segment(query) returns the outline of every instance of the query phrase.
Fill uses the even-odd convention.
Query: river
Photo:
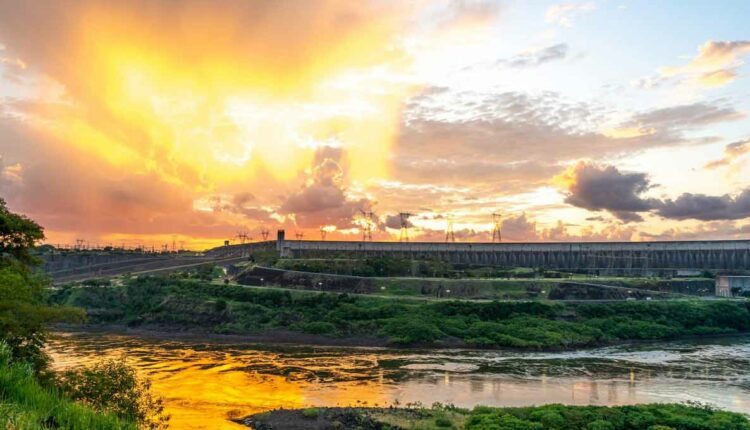
[[[729,410],[750,413],[750,336],[629,345],[559,353],[530,353],[507,351],[430,350],[426,351],[361,348],[297,347],[146,339],[124,335],[83,333],[57,333],[47,347],[56,368],[60,369],[104,358],[123,359],[152,380],[154,391],[164,399],[174,429],[243,429],[226,419],[279,407],[290,408],[313,406],[380,405],[441,402],[470,407],[478,404],[496,406],[520,406],[550,403],[612,405],[653,402],[701,401]]]

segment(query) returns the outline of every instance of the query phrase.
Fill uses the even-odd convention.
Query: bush
[[[443,336],[442,332],[432,323],[421,319],[417,316],[403,317],[390,319],[384,324],[382,331],[393,343],[397,344],[406,345],[418,343],[426,343],[433,342]]]
[[[449,428],[453,427],[452,421],[444,417],[439,417],[435,419],[435,425],[436,427],[445,428]]]
[[[330,334],[334,332],[336,328],[333,324],[326,322],[312,322],[303,325],[302,330],[307,333],[314,334]]]
[[[73,400],[79,401],[97,410],[113,413],[123,419],[137,423],[139,427],[151,430],[164,429],[168,428],[169,415],[165,413],[161,399],[153,397],[150,392],[150,381],[139,377],[133,368],[114,360],[107,360],[95,364],[90,367],[79,368],[61,372],[57,378],[57,386]]]
[[[320,415],[320,410],[317,408],[307,408],[302,410],[301,415],[302,413],[303,417],[311,419],[316,418]]]

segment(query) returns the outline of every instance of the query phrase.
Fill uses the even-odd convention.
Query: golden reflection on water
[[[133,347],[123,339],[126,346],[112,346],[92,354],[76,351],[62,338],[52,342],[48,350],[56,369],[88,364],[106,358],[121,359],[137,368],[139,373],[151,378],[153,391],[164,399],[167,412],[171,414],[171,429],[236,429],[247,428],[227,420],[270,409],[307,407],[320,404],[333,405],[384,405],[390,402],[390,397],[379,386],[383,385],[382,375],[373,381],[339,381],[333,386],[326,386],[320,382],[343,378],[358,365],[367,364],[378,365],[374,357],[358,356],[355,362],[345,357],[318,357],[319,366],[326,367],[330,358],[336,361],[335,375],[310,377],[310,371],[320,370],[314,363],[291,359],[279,361],[274,353],[251,351],[241,355],[229,354],[212,351],[198,351],[188,348],[183,349],[165,348],[156,343],[143,347]],[[284,373],[277,376],[271,372]]]
[[[748,380],[750,360],[733,358],[722,365],[721,356],[705,358],[714,367],[702,366],[698,372],[688,363],[695,358],[687,357],[682,361],[657,359],[652,367],[643,364],[654,358],[647,350],[631,364],[610,357],[609,351],[582,360],[574,354],[535,358],[532,354],[509,357],[504,352],[436,351],[431,352],[302,347],[290,348],[244,345],[206,344],[184,341],[158,341],[108,334],[60,335],[50,341],[48,351],[57,369],[89,363],[104,358],[123,359],[151,379],[154,392],[164,398],[173,429],[240,429],[245,428],[228,420],[271,409],[316,406],[381,406],[419,402],[429,405],[436,401],[470,407],[479,404],[497,406],[520,406],[550,403],[613,405],[652,402],[675,402],[697,400],[740,412],[750,413],[750,389],[742,384],[727,386],[726,381]],[[750,350],[749,342],[734,352],[741,358]],[[726,376],[719,380],[703,378],[708,374]]]

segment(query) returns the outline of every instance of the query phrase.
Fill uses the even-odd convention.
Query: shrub
[[[165,413],[161,399],[153,397],[150,392],[150,381],[139,377],[133,368],[114,360],[107,360],[95,364],[90,367],[77,368],[60,373],[57,378],[57,384],[64,393],[74,400],[79,401],[95,409],[113,413],[119,417],[137,423],[139,427],[151,430],[158,430],[168,428],[169,415]]]
[[[382,331],[393,343],[405,345],[424,342],[433,342],[442,337],[442,332],[432,323],[424,320],[415,315],[411,317],[400,317],[387,320]]]
[[[435,419],[435,426],[438,427],[445,428],[449,428],[453,427],[452,421],[444,417],[439,417]]]
[[[311,419],[316,418],[320,415],[320,410],[317,408],[311,407],[313,408],[309,408],[303,409],[301,413],[303,417]]]

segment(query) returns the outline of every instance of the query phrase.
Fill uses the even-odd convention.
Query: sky
[[[458,241],[491,241],[494,213],[500,214],[503,241],[634,241],[750,238],[750,39],[750,2],[602,0],[572,2],[448,0],[380,1],[277,0],[267,1],[136,0],[125,2],[89,0],[0,0],[0,195],[12,210],[27,214],[45,227],[48,244],[73,244],[78,238],[91,244],[157,247],[174,243],[193,250],[217,246],[243,233],[257,241],[264,231],[286,230],[288,238],[360,240],[365,226],[372,228],[374,240],[399,240],[400,212],[409,213],[410,241],[444,241],[450,224]]]

